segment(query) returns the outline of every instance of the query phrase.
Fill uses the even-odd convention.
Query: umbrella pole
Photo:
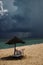
[[[14,54],[15,56],[16,48],[16,44],[15,42],[14,49]]]

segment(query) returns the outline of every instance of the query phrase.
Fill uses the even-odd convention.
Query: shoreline
[[[32,44],[24,45],[16,46],[17,48],[22,47],[29,46],[36,45],[43,44],[43,43],[35,43],[37,44]],[[2,50],[14,48],[15,47],[10,47],[6,48],[0,48],[0,50]]]

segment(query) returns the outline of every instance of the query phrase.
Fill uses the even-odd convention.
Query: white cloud
[[[3,6],[3,1],[0,1],[0,14],[1,16],[6,15],[8,15],[8,9],[4,9]]]

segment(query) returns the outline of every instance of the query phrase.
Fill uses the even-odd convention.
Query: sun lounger
[[[20,57],[24,55],[24,49],[20,49],[22,50],[16,50],[15,55],[12,56],[14,57]]]

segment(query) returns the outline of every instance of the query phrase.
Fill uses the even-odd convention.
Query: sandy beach
[[[41,44],[30,45],[26,46],[17,47],[17,49],[25,49],[24,52],[24,58],[18,60],[12,59],[14,60],[5,60],[7,59],[2,60],[1,58],[6,57],[12,55],[13,55],[14,51],[14,48],[4,49],[0,49],[0,65],[43,65],[43,43],[39,43]]]

